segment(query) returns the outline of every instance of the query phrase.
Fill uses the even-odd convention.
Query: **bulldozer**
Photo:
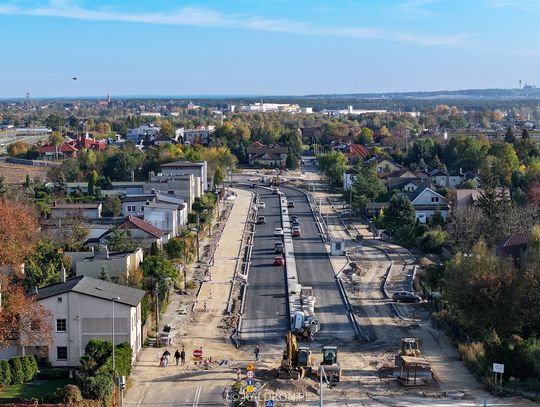
[[[298,347],[297,342],[296,335],[289,330],[286,337],[286,344],[284,350],[279,373],[278,378],[291,378],[300,379],[311,373],[313,365],[311,350],[307,347]]]
[[[395,365],[393,373],[393,377],[396,377],[402,384],[412,386],[427,384],[429,380],[433,379],[433,373],[429,363],[422,355],[420,350],[419,341],[417,338],[409,337],[407,338],[402,338],[399,352],[395,357]]]
[[[320,364],[323,369],[329,383],[338,383],[341,379],[342,369],[338,360],[338,350],[336,346],[325,346],[322,350],[322,361]],[[318,371],[318,376],[320,379],[321,372],[321,368]]]

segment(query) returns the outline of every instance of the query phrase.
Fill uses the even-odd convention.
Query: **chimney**
[[[65,283],[66,281],[66,270],[64,266],[63,262],[62,262],[60,270],[60,281],[61,283]]]

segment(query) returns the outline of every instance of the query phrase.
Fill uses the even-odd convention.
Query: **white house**
[[[178,236],[181,230],[181,226],[184,226],[187,222],[187,213],[186,206],[182,204],[163,202],[153,202],[146,205],[144,212],[144,221],[153,225],[157,228],[167,233],[172,237]]]
[[[114,303],[114,344],[128,342],[132,348],[132,362],[136,359],[141,349],[142,341],[141,303],[145,295],[145,291],[104,281],[86,276],[79,276],[65,280],[65,270],[60,282],[38,289],[37,302],[52,314],[53,342],[48,349],[48,359],[53,367],[75,367],[80,365],[80,358],[84,353],[85,346],[92,339],[112,340],[113,306],[113,298],[118,298]]]
[[[414,192],[402,193],[409,198],[414,207],[416,212],[416,216],[420,223],[425,223],[432,217],[438,209],[445,220],[447,219],[449,207],[445,198],[441,195],[426,186],[422,188],[417,188]]]
[[[465,174],[463,174],[461,170],[459,172],[455,171],[433,170],[430,174],[431,179],[434,185],[439,187],[443,187],[454,188],[465,180]]]
[[[215,131],[215,126],[203,126],[198,128],[192,129],[184,129],[182,136],[185,144],[191,144],[189,145],[199,144],[207,147],[210,143],[210,138],[211,134]]]
[[[51,208],[50,218],[83,218],[94,219],[101,218],[102,204],[100,203],[57,203],[55,202]]]
[[[208,188],[208,176],[207,161],[177,161],[164,164],[160,166],[161,173],[165,176],[170,175],[178,175],[191,174],[195,177],[198,177],[200,180],[201,190],[203,194]]]

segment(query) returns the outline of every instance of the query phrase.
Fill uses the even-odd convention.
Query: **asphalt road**
[[[322,242],[306,197],[304,194],[292,188],[281,186],[280,191],[284,193],[289,201],[295,201],[295,208],[289,208],[289,214],[298,216],[301,229],[301,237],[293,239],[299,284],[313,287],[316,300],[315,313],[321,324],[321,330],[316,337],[316,341],[330,341],[334,339],[355,339],[355,332],[350,320],[345,303],[339,291],[332,266]]]
[[[266,216],[266,224],[256,225],[251,261],[251,265],[248,278],[248,286],[240,339],[243,344],[275,343],[276,339],[283,339],[286,333],[289,319],[286,292],[285,271],[283,266],[273,266],[274,254],[273,247],[275,241],[282,241],[282,237],[273,237],[274,227],[281,227],[281,220],[278,196],[265,189],[257,188],[261,201],[265,202],[267,208],[259,209],[259,215]]]

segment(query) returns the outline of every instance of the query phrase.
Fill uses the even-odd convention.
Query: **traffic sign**
[[[193,350],[193,357],[197,358],[201,358],[202,356],[202,350],[200,349],[197,349]]]
[[[274,401],[272,400],[267,400],[265,406],[266,407],[274,407]]]
[[[492,369],[494,373],[499,373],[503,374],[504,372],[504,364],[494,363],[493,364],[493,369]]]
[[[254,391],[254,387],[253,385],[250,385],[246,386],[246,392],[249,393],[253,393]]]
[[[255,368],[253,362],[250,362],[247,367],[246,369],[247,371],[251,371],[255,370]]]

